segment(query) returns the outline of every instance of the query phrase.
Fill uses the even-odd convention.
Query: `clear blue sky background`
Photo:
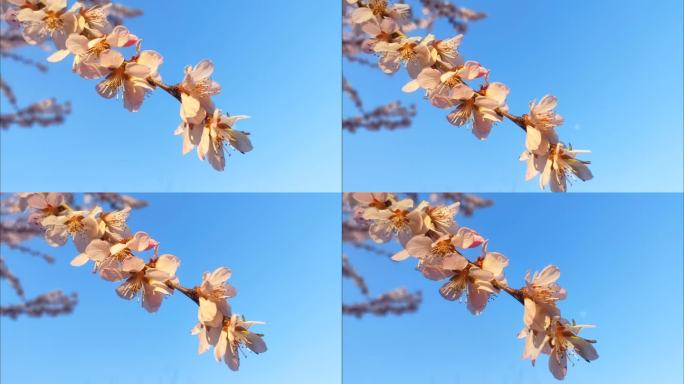
[[[126,112],[121,101],[104,100],[94,90],[96,82],[82,79],[72,73],[69,60],[51,66],[47,75],[3,59],[2,77],[13,85],[20,103],[24,104],[53,96],[73,103],[73,111],[64,125],[47,129],[13,129],[2,132],[2,190],[135,191],[339,191],[341,154],[340,143],[340,4],[314,1],[305,5],[268,1],[210,1],[199,3],[185,0],[158,1],[124,0],[123,4],[143,8],[144,15],[126,21],[129,29],[144,39],[144,48],[158,50],[166,60],[159,70],[167,83],[181,81],[184,66],[210,57],[216,65],[214,77],[224,88],[216,100],[217,106],[230,113],[251,115],[252,119],[240,122],[239,129],[251,131],[255,150],[247,155],[235,154],[228,159],[225,173],[215,172],[208,163],[199,162],[195,153],[181,157],[181,138],[172,134],[180,122],[178,102],[164,92],[157,92],[147,99],[139,113]],[[34,48],[24,51],[30,56],[42,61],[49,54]],[[8,105],[4,100],[1,106],[4,114]]]
[[[243,359],[240,372],[232,372],[222,363],[214,362],[212,351],[197,356],[197,338],[189,334],[197,319],[196,305],[180,294],[167,298],[158,312],[150,316],[138,303],[120,300],[113,291],[116,285],[98,279],[87,267],[75,268],[68,264],[75,251],[73,244],[54,250],[41,241],[35,243],[39,249],[54,251],[57,261],[53,266],[31,257],[2,249],[8,265],[20,277],[29,296],[55,289],[79,292],[79,302],[73,314],[57,318],[1,319],[1,381],[6,384],[21,383],[179,383],[339,383],[341,343],[340,336],[340,197],[335,194],[270,194],[244,195],[195,194],[191,195],[158,194],[137,196],[149,200],[150,207],[132,213],[130,224],[134,230],[144,229],[161,242],[161,251],[175,254],[183,260],[178,275],[183,285],[190,286],[200,282],[202,272],[224,265],[233,270],[230,281],[239,292],[231,302],[236,313],[244,313],[248,318],[268,322],[254,329],[264,333],[269,350],[258,356],[251,353]],[[2,281],[2,304],[16,301],[9,286]]]
[[[551,92],[559,98],[559,112],[567,122],[559,130],[561,138],[575,147],[594,151],[586,158],[592,161],[593,181],[573,185],[572,191],[682,191],[682,82],[682,2],[677,0],[649,1],[556,1],[528,0],[512,2],[489,0],[463,0],[457,4],[488,13],[488,18],[471,24],[460,48],[465,58],[479,61],[491,70],[491,80],[506,83],[511,90],[508,101],[512,112],[525,113],[529,101]],[[446,120],[446,112],[428,104],[420,93],[404,94],[399,90],[409,77],[405,72],[387,76],[375,69],[345,62],[343,66],[348,79],[360,92],[368,109],[399,98],[404,104],[417,103],[418,114],[411,128],[398,131],[344,133],[344,189],[348,191],[367,190],[433,191],[454,190],[501,192],[538,190],[537,181],[524,182],[525,165],[516,161],[524,146],[522,131],[511,123],[499,124],[484,143],[477,140],[468,129],[451,126]],[[434,30],[438,38],[454,36],[453,30],[444,23]],[[356,114],[354,107],[345,96],[344,116]]]
[[[476,211],[473,217],[458,219],[461,224],[474,228],[490,239],[490,250],[503,252],[510,260],[507,276],[511,286],[522,286],[525,271],[540,269],[552,262],[561,268],[560,284],[568,289],[568,298],[560,304],[564,315],[581,323],[597,324],[597,328],[584,331],[585,337],[598,339],[597,348],[601,358],[591,363],[580,361],[569,369],[566,383],[618,383],[629,384],[652,383],[675,384],[682,380],[682,194],[610,194],[552,195],[493,194],[494,207]],[[445,301],[438,293],[439,283],[426,280],[416,271],[412,262],[396,263],[374,254],[360,253],[344,246],[354,266],[365,277],[371,291],[376,294],[401,286],[423,291],[424,301],[418,313],[396,317],[344,318],[343,354],[345,382],[359,384],[384,382],[391,383],[468,383],[527,384],[558,383],[547,370],[547,357],[542,357],[535,368],[521,358],[524,342],[515,338],[522,325],[522,306],[505,294],[494,299],[480,317],[471,316],[464,304]],[[360,299],[356,288],[346,280],[343,291],[346,303]]]

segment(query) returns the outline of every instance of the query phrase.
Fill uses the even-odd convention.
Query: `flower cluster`
[[[211,98],[221,92],[221,86],[211,78],[214,68],[212,61],[203,60],[194,67],[186,66],[183,80],[177,85],[168,85],[163,83],[158,69],[164,60],[161,54],[153,50],[142,50],[142,40],[122,25],[112,26],[108,19],[112,4],[86,6],[78,2],[67,8],[67,0],[7,0],[12,6],[5,11],[2,19],[20,26],[24,40],[31,45],[43,44],[48,38],[57,50],[48,57],[49,62],[57,62],[73,55],[73,72],[86,79],[101,79],[95,88],[101,96],[109,99],[121,96],[125,108],[133,113],[140,109],[146,96],[158,87],[176,98],[181,104],[180,111],[181,123],[175,133],[183,136],[183,155],[196,147],[199,159],[207,159],[214,169],[221,171],[225,168],[225,154],[229,146],[244,154],[252,149],[248,133],[234,129],[235,122],[248,116],[229,116],[216,107]],[[133,48],[133,54],[127,59],[124,55],[124,49]]]
[[[491,296],[504,291],[524,305],[523,328],[518,337],[526,340],[523,357],[531,360],[533,364],[541,353],[549,354],[549,368],[556,379],[563,379],[567,372],[568,353],[572,353],[588,361],[597,359],[598,355],[593,345],[594,341],[577,336],[580,330],[589,326],[569,322],[562,317],[556,302],[566,297],[566,291],[556,283],[561,271],[551,264],[539,272],[526,276],[526,285],[518,290],[508,286],[504,271],[510,262],[503,254],[487,250],[487,240],[475,230],[459,226],[454,219],[459,207],[458,203],[434,206],[424,200],[414,208],[414,199],[399,199],[391,193],[352,193],[348,200],[352,207],[356,220],[369,222],[369,237],[377,243],[385,243],[396,237],[402,246],[402,250],[392,256],[393,260],[400,261],[412,258],[417,260],[417,268],[427,279],[444,282],[438,292],[449,301],[462,300],[466,302],[468,310],[476,316],[483,312]],[[480,254],[471,260],[465,254],[465,250],[480,248]]]
[[[563,118],[554,111],[557,101],[555,97],[546,94],[538,103],[534,101],[530,103],[530,111],[518,117],[510,113],[506,101],[510,90],[504,83],[489,81],[490,71],[478,62],[464,59],[458,52],[463,34],[441,41],[433,35],[410,37],[405,33],[416,28],[410,17],[410,7],[404,3],[391,4],[386,0],[346,0],[349,5],[356,6],[350,14],[351,23],[366,33],[367,37],[362,43],[363,50],[378,56],[378,65],[382,71],[388,74],[396,73],[403,65],[411,79],[401,90],[411,92],[422,89],[430,103],[435,107],[448,110],[447,119],[454,126],[470,126],[474,135],[481,140],[487,139],[494,125],[507,118],[526,131],[525,149],[520,158],[528,163],[526,177],[527,181],[540,173],[540,186],[543,190],[547,184],[553,192],[566,192],[568,175],[586,181],[593,177],[587,166],[589,162],[576,159],[576,154],[584,151],[576,151],[560,142],[554,129],[563,123]]]
[[[105,280],[120,283],[115,292],[123,299],[130,300],[139,297],[143,307],[149,312],[157,312],[165,298],[177,290],[198,304],[198,323],[191,333],[199,335],[199,352],[203,353],[212,345],[217,361],[224,360],[231,370],[239,369],[239,349],[246,347],[257,353],[266,352],[266,346],[261,335],[249,330],[252,325],[262,323],[249,321],[232,312],[227,300],[236,295],[236,290],[226,282],[232,273],[228,268],[220,267],[213,271],[204,273],[201,284],[192,288],[184,288],[175,274],[181,262],[176,256],[169,254],[159,254],[159,243],[146,233],[141,231],[132,233],[127,224],[130,207],[106,212],[98,206],[88,210],[75,210],[67,203],[64,195],[59,193],[31,193],[20,195],[30,211],[29,221],[35,224],[44,231],[44,237],[48,244],[55,246],[64,245],[70,237],[79,253],[71,262],[74,267],[92,263],[93,271]],[[153,252],[146,262],[141,255],[147,252]]]

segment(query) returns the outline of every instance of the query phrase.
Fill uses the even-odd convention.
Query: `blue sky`
[[[526,270],[539,270],[551,262],[561,268],[560,284],[568,289],[568,297],[560,305],[565,317],[598,326],[583,333],[587,337],[596,339],[600,359],[591,363],[580,361],[569,367],[566,383],[682,383],[682,230],[682,194],[574,194],[562,195],[484,194],[496,202],[491,208],[479,210],[470,218],[460,218],[458,223],[478,230],[490,240],[489,250],[503,252],[511,260],[506,272],[509,283],[515,287],[522,286]],[[414,270],[415,262],[396,263],[377,255],[344,247],[358,272],[364,276],[372,293],[377,294],[400,286],[423,291],[424,302],[417,313],[398,317],[343,318],[343,374],[346,382],[358,384],[384,382],[401,383],[531,383],[558,383],[547,370],[547,358],[541,357],[536,368],[521,359],[524,342],[515,338],[522,325],[522,305],[505,295],[494,298],[480,317],[472,316],[462,303],[447,302],[438,295],[439,283],[427,280]],[[344,281],[344,302],[353,302],[361,298],[351,282]],[[396,244],[387,248],[396,250]]]
[[[247,155],[235,154],[228,159],[225,173],[215,172],[208,163],[199,161],[195,153],[181,157],[181,138],[172,134],[180,122],[178,102],[164,92],[156,92],[147,99],[139,113],[126,112],[121,101],[104,100],[94,90],[96,82],[82,79],[72,73],[69,60],[51,66],[47,75],[3,59],[3,78],[13,85],[21,105],[50,97],[72,101],[73,111],[63,126],[2,131],[1,157],[3,190],[134,191],[290,191],[315,192],[339,191],[341,154],[340,134],[340,43],[339,6],[324,2],[310,2],[305,6],[296,6],[288,2],[264,2],[208,1],[199,6],[192,2],[176,0],[159,2],[124,0],[123,4],[143,8],[145,15],[126,21],[130,30],[144,39],[144,48],[158,50],[166,60],[159,70],[167,84],[181,81],[184,67],[209,57],[216,65],[214,77],[224,88],[215,99],[217,106],[231,114],[245,114],[253,117],[238,124],[239,129],[250,131],[255,150]],[[42,61],[49,54],[31,47],[26,54]],[[4,114],[8,105],[4,100],[1,106]]]
[[[160,251],[176,254],[183,262],[177,274],[184,285],[191,286],[201,281],[201,273],[225,264],[234,273],[229,281],[239,292],[231,302],[235,312],[245,314],[249,319],[267,321],[257,329],[264,333],[269,350],[258,356],[251,353],[243,359],[240,372],[229,371],[225,364],[214,362],[212,351],[197,356],[197,338],[189,334],[197,319],[196,305],[180,294],[167,298],[157,313],[150,315],[137,303],[119,299],[114,292],[116,285],[100,280],[87,267],[75,268],[68,265],[76,250],[72,244],[54,250],[41,241],[35,243],[39,249],[52,251],[58,260],[52,266],[34,258],[2,249],[7,265],[21,278],[29,297],[54,289],[79,292],[79,302],[74,313],[64,317],[14,320],[1,317],[1,382],[6,383],[188,383],[256,383],[260,382],[339,383],[341,346],[340,333],[340,196],[335,194],[190,194],[135,195],[149,201],[150,207],[133,212],[129,222],[133,230],[146,230],[161,243]],[[2,304],[16,301],[7,283],[2,281]]]
[[[463,0],[457,4],[488,13],[488,19],[471,23],[460,49],[465,58],[479,61],[491,71],[491,80],[506,83],[511,90],[508,100],[512,113],[525,113],[529,101],[551,92],[559,98],[558,112],[565,117],[566,124],[558,129],[561,139],[577,148],[594,151],[585,158],[592,161],[593,180],[573,185],[571,191],[638,191],[682,191],[683,100],[682,95],[682,2],[677,0],[649,1],[585,1],[574,2],[531,0],[508,2],[492,0]],[[524,182],[525,165],[516,161],[524,146],[522,131],[511,123],[499,124],[485,142],[480,142],[466,129],[451,126],[446,120],[446,112],[428,104],[420,93],[404,94],[399,90],[409,77],[405,72],[388,76],[375,69],[344,62],[345,75],[361,94],[368,109],[398,99],[405,104],[417,103],[418,113],[411,128],[397,131],[344,133],[344,186],[345,191],[372,190],[431,191],[454,190],[501,192],[539,191],[538,182]],[[454,36],[453,29],[441,23],[435,31],[437,38]],[[354,107],[345,96],[343,116],[357,114]]]

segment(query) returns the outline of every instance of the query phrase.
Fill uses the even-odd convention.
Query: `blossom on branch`
[[[130,300],[136,297],[140,293],[142,293],[141,298],[142,306],[149,312],[156,312],[161,305],[164,295],[169,295],[173,293],[173,289],[167,284],[168,280],[177,285],[179,280],[175,277],[175,273],[181,262],[174,255],[166,254],[150,260],[147,264],[141,259],[133,256],[122,263],[122,271],[127,275],[121,276],[126,280],[116,290],[117,294],[124,299]]]
[[[498,82],[489,82],[490,71],[476,61],[463,59],[458,50],[463,38],[462,33],[442,41],[429,33],[424,36],[411,36],[407,34],[417,28],[430,29],[434,20],[416,23],[410,21],[410,7],[404,3],[392,4],[385,0],[372,0],[368,1],[348,0],[345,9],[347,16],[345,20],[353,33],[363,32],[367,35],[358,48],[358,41],[345,36],[343,40],[345,44],[357,44],[356,50],[348,47],[343,51],[348,57],[363,51],[377,55],[377,66],[387,74],[394,74],[404,65],[411,80],[401,88],[406,92],[413,92],[421,88],[425,90],[426,97],[434,107],[445,109],[454,108],[446,115],[449,123],[456,126],[470,126],[474,135],[481,140],[485,140],[491,132],[493,125],[507,119],[514,123],[525,131],[525,149],[534,155],[524,158],[541,157],[535,162],[543,164],[553,151],[562,145],[554,129],[563,123],[563,119],[554,110],[557,104],[556,97],[545,95],[539,102],[531,101],[529,113],[519,116],[511,114],[505,101],[510,91],[505,84]],[[538,166],[529,168],[525,176],[527,180],[542,172],[540,187],[550,184],[553,192],[566,192],[565,176],[569,171],[584,181],[591,179],[591,173],[586,169],[587,162],[574,159],[575,153],[564,153],[543,171]],[[443,7],[430,1],[423,0],[424,11],[453,16],[456,12],[464,20],[469,19],[466,11],[460,11],[454,7]],[[552,167],[555,173],[555,181],[548,180]],[[575,160],[565,164],[561,162],[570,157]],[[482,17],[471,12],[473,19]],[[538,169],[532,173],[530,169]]]
[[[588,327],[571,324],[562,318],[556,302],[566,297],[566,290],[556,283],[560,275],[560,268],[550,265],[540,271],[525,277],[526,285],[518,290],[509,286],[504,271],[510,261],[503,253],[488,251],[488,241],[473,229],[458,226],[453,216],[458,212],[458,205],[432,207],[428,201],[421,201],[416,209],[409,211],[414,205],[413,197],[398,201],[393,193],[353,193],[346,201],[357,201],[351,209],[355,210],[354,220],[367,229],[369,238],[378,243],[385,243],[396,237],[402,249],[392,256],[392,260],[400,262],[415,257],[418,261],[416,268],[427,279],[444,282],[439,291],[442,297],[449,301],[464,300],[471,314],[478,315],[483,312],[492,296],[505,292],[523,305],[523,329],[518,336],[526,340],[523,356],[534,363],[540,354],[549,354],[549,369],[558,380],[564,378],[567,372],[567,352],[575,353],[587,361],[596,360],[598,355],[593,345],[595,341],[582,338],[577,335],[580,329]],[[470,260],[466,255],[466,250],[480,247],[482,251],[478,257]]]
[[[199,353],[205,352],[210,346],[214,346],[217,360],[224,359],[231,370],[239,369],[239,349],[245,347],[257,353],[266,352],[266,346],[261,335],[250,331],[250,326],[261,323],[246,321],[243,317],[232,314],[230,306],[226,300],[236,295],[236,289],[226,282],[232,273],[227,267],[220,267],[204,274],[200,285],[192,288],[182,287],[176,273],[181,263],[179,258],[170,254],[158,255],[160,244],[145,232],[139,231],[132,235],[126,221],[129,217],[130,207],[105,213],[99,205],[89,209],[75,210],[67,202],[67,198],[62,194],[29,193],[20,195],[17,206],[29,209],[35,225],[40,227],[48,244],[61,247],[71,236],[79,253],[70,263],[76,267],[94,261],[94,270],[102,279],[120,283],[115,292],[123,299],[131,300],[139,296],[142,306],[149,312],[159,311],[164,297],[179,291],[198,305],[198,317],[200,322],[193,331],[200,339]],[[14,316],[28,310],[19,307],[6,310],[9,316]],[[153,250],[154,254],[146,261],[141,257],[141,253]],[[2,275],[10,280],[13,276],[7,272]],[[61,311],[69,312],[71,307]]]
[[[590,162],[577,159],[575,155],[590,152],[586,150],[574,150],[571,148],[566,149],[563,144],[558,143],[550,145],[545,153],[536,153],[526,150],[520,155],[520,161],[527,161],[527,166],[526,179],[528,180],[541,173],[539,181],[540,186],[543,190],[545,186],[549,185],[551,190],[555,192],[565,192],[567,189],[568,178],[575,177],[583,181],[592,179],[593,175],[587,166]]]
[[[223,318],[231,315],[231,310],[226,299],[233,297],[237,294],[236,289],[226,282],[231,277],[231,272],[228,268],[220,267],[212,272],[205,272],[202,277],[202,282],[197,291],[199,301],[198,314],[198,318],[201,323],[210,326],[216,326],[220,325]]]
[[[224,153],[229,145],[242,153],[252,151],[252,145],[247,132],[235,130],[233,126],[236,121],[247,117],[224,115],[216,108],[211,98],[220,92],[221,86],[211,78],[215,66],[207,59],[201,61],[194,67],[186,66],[182,81],[175,85],[168,85],[162,82],[158,67],[164,62],[162,54],[152,50],[142,50],[142,40],[122,25],[113,26],[108,19],[114,7],[110,4],[96,4],[89,6],[77,2],[67,9],[67,0],[11,0],[2,18],[8,22],[18,24],[25,42],[32,45],[40,44],[50,38],[57,50],[48,57],[49,62],[61,61],[73,53],[73,71],[85,79],[102,79],[96,86],[97,92],[106,99],[122,98],[125,108],[133,113],[139,111],[147,95],[159,88],[170,94],[180,102],[180,114],[183,122],[176,132],[184,134],[183,154],[198,145],[198,157],[202,160],[208,160],[214,169],[221,171],[226,167]],[[135,52],[129,57],[124,56],[123,50],[135,45]],[[11,122],[3,116],[3,127]]]
[[[215,348],[215,356],[218,362],[222,358],[231,370],[237,371],[239,369],[240,359],[239,353],[241,348],[245,347],[257,354],[265,352],[267,348],[262,338],[262,334],[255,333],[250,331],[251,326],[265,323],[254,321],[246,321],[242,316],[234,314],[224,322],[220,333],[218,342]]]
[[[41,0],[36,2],[12,0],[11,3],[20,7],[16,15],[16,19],[22,24],[23,28],[22,33],[27,43],[31,45],[36,45],[44,42],[46,39],[51,38],[54,44],[57,49],[65,49],[68,36],[72,33],[77,33],[82,30],[77,21],[76,12],[81,5],[77,2],[71,9],[66,10],[67,0]]]

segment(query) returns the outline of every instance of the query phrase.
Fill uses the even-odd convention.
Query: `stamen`
[[[402,60],[407,61],[411,60],[415,55],[414,46],[415,48],[415,43],[410,42],[405,44],[404,44],[398,51]]]
[[[47,28],[49,31],[53,31],[57,29],[63,25],[63,22],[57,13],[53,11],[49,11],[44,19],[43,19],[45,23]]]
[[[392,226],[397,232],[403,229],[408,225],[409,221],[407,215],[409,211],[401,210],[395,210],[393,214],[389,219]]]
[[[435,256],[443,257],[455,252],[455,246],[451,243],[450,239],[445,239],[439,241],[431,247],[431,254]]]
[[[385,0],[371,0],[369,4],[369,8],[372,10],[373,14],[377,16],[381,16],[385,14],[386,12],[387,5],[387,1]]]

